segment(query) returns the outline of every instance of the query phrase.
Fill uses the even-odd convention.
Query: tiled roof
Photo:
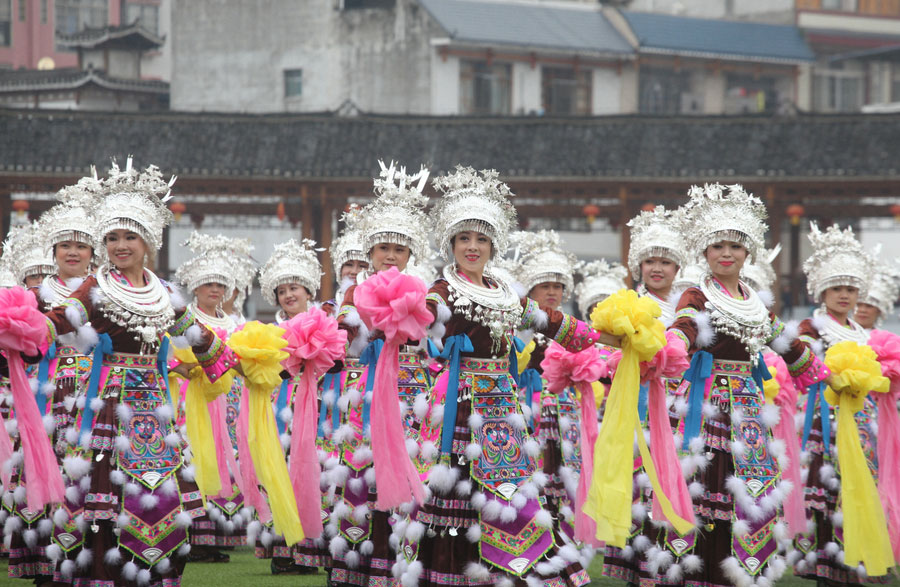
[[[65,68],[53,70],[0,70],[0,93],[11,93],[66,90],[76,89],[91,84],[112,90],[164,94],[169,94],[169,83],[154,80],[125,79],[106,76],[104,72],[97,70],[81,70],[73,68]]]
[[[547,3],[525,2],[499,2],[488,0],[418,0],[453,41],[484,44],[607,54],[633,54],[633,49],[605,17],[597,6],[590,5],[566,7]]]
[[[139,22],[133,24],[117,26],[109,26],[98,28],[87,28],[77,33],[69,35],[57,34],[57,43],[63,46],[75,48],[97,48],[110,43],[130,43],[145,49],[157,48],[163,45],[165,39],[142,27]]]
[[[639,40],[641,53],[662,53],[713,58],[795,63],[814,60],[815,56],[805,41],[800,30],[796,26],[777,25],[749,22],[693,18],[654,13],[623,11],[623,15]]]
[[[533,117],[474,118],[359,115],[348,119],[330,114],[285,115],[253,115],[182,113],[117,113],[0,109],[0,173],[37,171],[52,174],[86,170],[92,163],[104,168],[111,157],[134,154],[139,164],[157,163],[165,172],[186,176],[283,178],[370,179],[378,173],[377,159],[396,160],[411,168],[426,163],[435,175],[460,164],[497,169],[504,177],[528,179],[566,178],[699,181],[720,181],[831,179],[838,180],[900,178],[900,114],[767,116],[539,118]]]

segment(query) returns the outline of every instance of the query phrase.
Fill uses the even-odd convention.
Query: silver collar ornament
[[[739,340],[749,354],[749,360],[755,365],[758,361],[758,355],[771,334],[771,320],[769,311],[755,291],[744,283],[740,281],[741,290],[746,293],[746,299],[739,300],[722,291],[711,274],[706,274],[698,286],[707,299],[705,306],[710,316],[711,322],[716,331]]]

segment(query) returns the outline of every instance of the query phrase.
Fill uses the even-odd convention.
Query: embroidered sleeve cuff
[[[524,307],[519,330],[530,330],[535,329],[539,330],[540,328],[536,326],[536,321],[542,321],[545,325],[546,321],[546,313],[541,310],[537,302],[529,298],[527,299]],[[566,323],[564,319],[563,326]]]
[[[574,352],[582,350],[595,343],[599,340],[600,333],[592,329],[588,324],[569,315],[565,315],[561,325],[553,339],[569,351]]]
[[[50,319],[45,317],[47,325],[47,343],[49,344],[56,340],[58,335],[55,325]]]
[[[80,324],[74,324],[71,326],[76,327],[87,324],[89,321],[88,311],[82,302],[76,298],[68,298],[60,304],[60,307],[67,308],[72,308],[77,312],[80,319]]]
[[[785,324],[776,316],[771,323],[772,328],[770,333],[766,341],[767,344],[772,341],[783,333],[785,329]]]
[[[831,373],[825,364],[813,353],[811,349],[807,346],[804,350],[800,358],[788,365],[789,374],[796,379],[798,384],[805,388],[811,385],[827,378]]]
[[[239,357],[216,336],[207,351],[199,353],[195,351],[195,354],[201,367],[211,382],[216,382],[224,373],[238,365],[239,361]]]
[[[672,332],[684,343],[686,352],[690,349],[690,342],[688,338],[680,329],[673,328],[669,330]]]
[[[675,316],[675,320],[686,317],[688,318],[695,319],[699,313],[698,309],[688,306],[676,312]]]
[[[168,330],[172,337],[183,336],[188,329],[195,323],[194,316],[191,310],[188,309],[183,312],[181,316],[176,319],[174,326]]]
[[[345,304],[341,306],[337,313],[335,317],[337,319],[342,317],[346,317],[351,311],[355,310],[354,306]]]

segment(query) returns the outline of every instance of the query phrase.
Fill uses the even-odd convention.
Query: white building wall
[[[611,68],[595,68],[592,72],[592,115],[603,115],[618,114],[622,112],[623,80],[616,70]]]
[[[140,67],[140,55],[132,51],[108,50],[108,65],[107,72],[109,76],[126,79],[139,79]]]
[[[433,49],[431,59],[431,83],[430,87],[431,107],[431,113],[435,115],[457,115],[460,111],[460,63],[458,58],[449,56],[444,60],[436,49]]]
[[[619,112],[625,114],[637,113],[639,109],[639,67],[634,64],[628,64],[622,67],[620,78],[620,108]]]
[[[511,112],[515,114],[531,114],[543,112],[541,80],[541,69],[540,65],[533,67],[529,63],[515,62],[512,65],[512,83],[511,92],[512,96]]]
[[[172,63],[173,57],[171,31],[172,27],[172,6],[173,0],[161,0],[159,9],[158,34],[166,40],[160,49],[148,52],[143,55],[141,61],[141,78],[146,79],[152,79],[166,81],[170,81],[172,74]]]
[[[698,76],[702,89],[701,93],[703,97],[702,111],[707,114],[720,114],[724,112],[724,102],[726,87],[726,81],[724,73],[720,71],[716,72],[711,71],[707,72],[700,72]]]

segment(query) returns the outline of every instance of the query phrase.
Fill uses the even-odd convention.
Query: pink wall
[[[73,52],[57,52],[55,45],[55,4],[54,0],[26,0],[26,19],[23,23],[19,18],[19,0],[11,0],[12,35],[12,43],[10,47],[0,47],[0,67],[36,69],[39,59],[46,56],[53,58],[57,68],[77,66],[77,55]],[[120,0],[108,0],[108,10],[109,24],[118,25],[120,21]],[[47,1],[48,18],[46,23],[41,22],[41,1]]]

